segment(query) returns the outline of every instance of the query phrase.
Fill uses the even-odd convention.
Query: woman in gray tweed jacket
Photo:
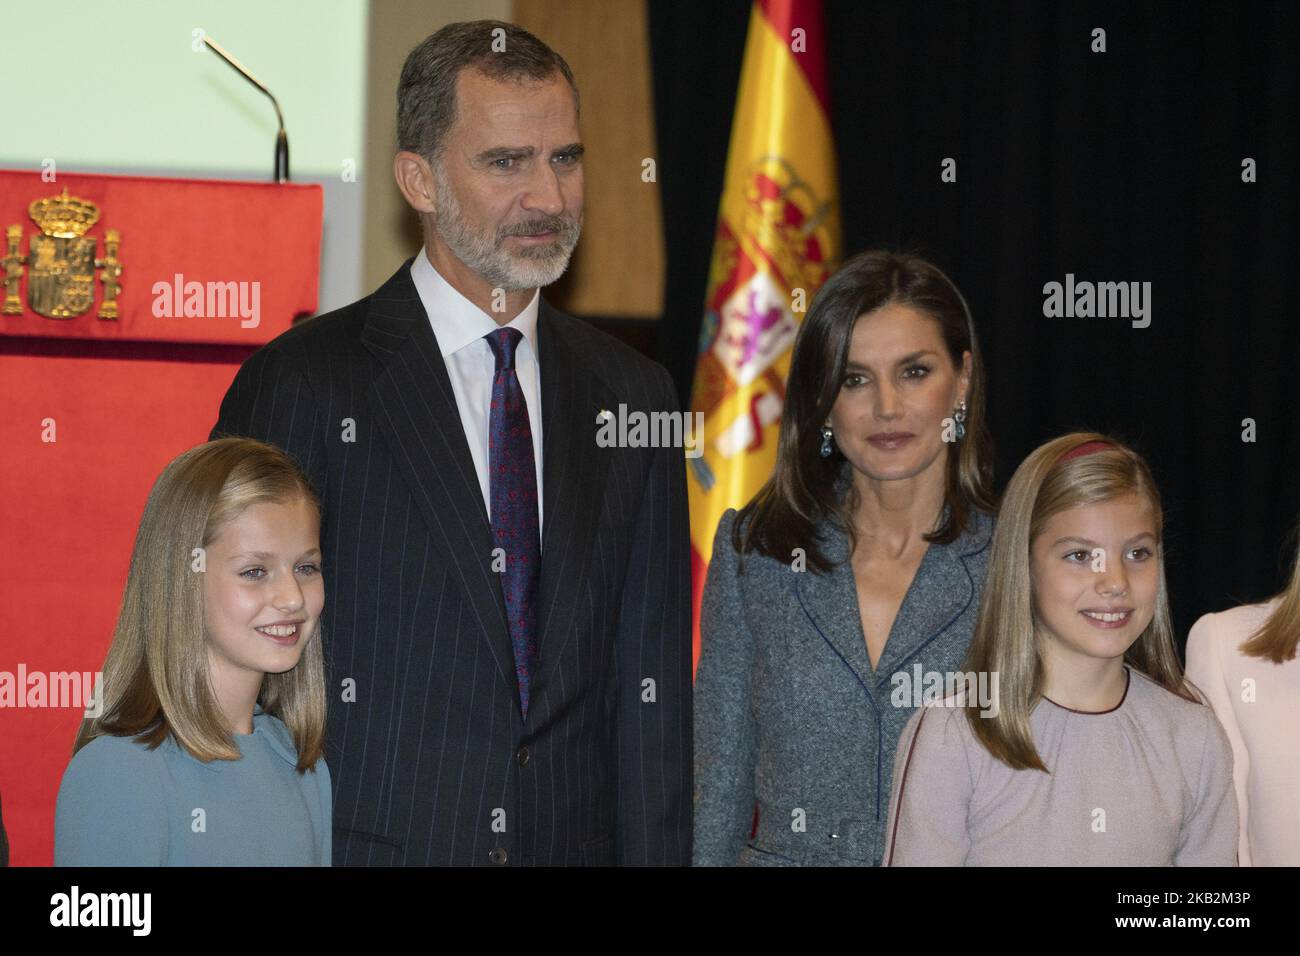
[[[938,268],[917,256],[874,250],[850,259],[821,289],[800,328],[793,351],[775,469],[771,478],[745,509],[728,511],[719,523],[704,593],[695,698],[694,864],[699,865],[879,865],[882,859],[894,756],[901,730],[922,701],[951,692],[969,643],[982,589],[993,519],[992,444],[984,422],[984,377],[970,313],[960,292]]]

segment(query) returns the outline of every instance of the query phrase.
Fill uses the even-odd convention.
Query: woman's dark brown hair
[[[909,306],[936,320],[954,367],[961,370],[963,351],[972,353],[965,436],[948,453],[945,498],[949,510],[941,526],[924,536],[928,542],[951,543],[968,528],[975,508],[992,513],[997,506],[992,484],[992,441],[985,423],[985,383],[982,362],[966,303],[957,288],[940,269],[918,255],[875,249],[849,259],[820,289],[796,336],[788,379],[775,467],[770,479],[740,512],[733,528],[733,545],[741,555],[753,551],[788,563],[795,548],[803,549],[808,565],[823,573],[831,567],[815,537],[815,525],[828,517],[854,541],[852,515],[858,504],[855,486],[840,483],[847,462],[837,448],[828,459],[820,456],[821,430],[838,396],[845,371],[853,328],[860,317],[890,303]]]

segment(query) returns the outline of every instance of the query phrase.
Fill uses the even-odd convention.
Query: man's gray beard
[[[562,227],[555,243],[544,246],[525,246],[515,255],[503,247],[504,236],[489,237],[474,231],[463,221],[459,206],[438,162],[433,162],[436,183],[435,206],[435,229],[456,256],[494,288],[509,292],[546,286],[557,280],[566,269],[581,232],[582,218],[578,219],[568,237]]]

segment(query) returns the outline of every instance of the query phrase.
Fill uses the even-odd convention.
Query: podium
[[[52,864],[55,798],[85,707],[84,692],[100,670],[116,623],[138,522],[151,484],[168,461],[207,438],[223,395],[239,366],[252,351],[316,310],[323,200],[320,186],[59,173],[52,183],[41,172],[0,171],[0,278],[4,281],[0,313],[0,790],[12,866]]]

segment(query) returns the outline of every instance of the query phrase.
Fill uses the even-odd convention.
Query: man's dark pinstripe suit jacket
[[[301,464],[323,499],[324,649],[330,694],[326,757],[334,782],[334,865],[690,864],[692,798],[690,579],[684,452],[679,448],[601,448],[595,441],[600,410],[679,410],[667,371],[607,335],[541,301],[537,334],[542,397],[544,534],[538,607],[539,655],[528,719],[522,720],[500,578],[492,569],[493,536],[443,358],[410,274],[410,259],[381,288],[363,300],[293,327],[245,360],[225,397],[212,435],[251,436],[283,447]],[[342,701],[345,680],[355,680],[356,702]]]

